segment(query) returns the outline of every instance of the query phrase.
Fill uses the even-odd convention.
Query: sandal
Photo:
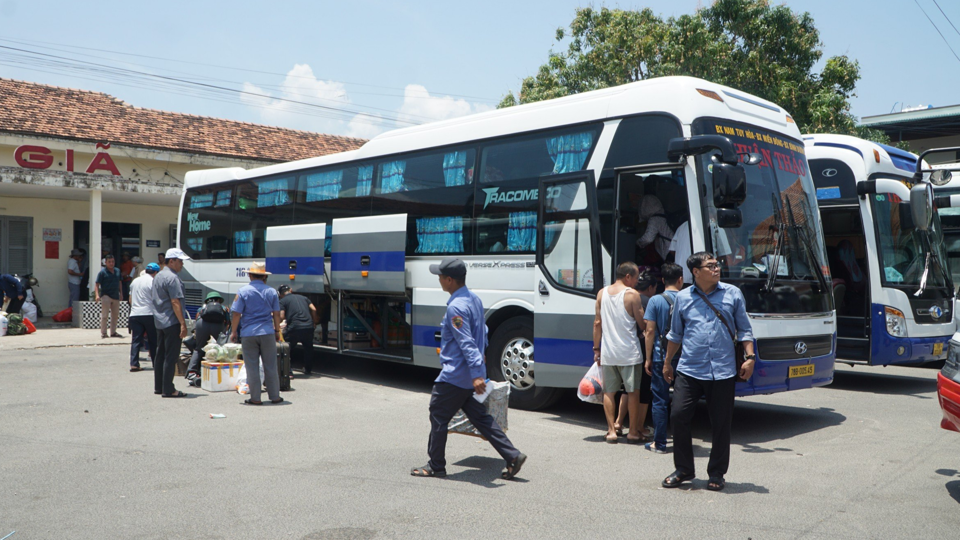
[[[136,372],[143,371],[143,368],[139,366],[134,366],[136,367],[131,367],[129,371],[132,372]]]
[[[248,399],[244,401],[240,404],[251,405],[263,405],[263,401],[253,401],[252,399]]]
[[[708,482],[707,489],[711,491],[720,491],[724,489],[725,485],[725,480],[721,477],[711,477]]]
[[[270,403],[274,404],[278,404],[284,402],[284,399],[282,398],[278,398],[274,400],[270,400]]]
[[[519,472],[521,468],[527,459],[527,455],[520,453],[516,459],[512,463],[507,465],[507,470],[502,473],[502,478],[508,480],[513,479]]]
[[[613,444],[617,444],[618,442],[618,437],[616,436],[613,437],[605,436],[604,439],[606,443]]]
[[[176,393],[172,394],[162,394],[163,399],[164,398],[178,398],[185,397],[188,395],[187,394],[181,391],[177,391]]]
[[[664,479],[661,484],[665,488],[674,488],[679,487],[683,483],[687,481],[695,479],[695,474],[686,474],[676,471]]]
[[[413,468],[410,472],[411,476],[420,477],[437,477],[439,478],[446,477],[447,474],[445,470],[437,471],[434,470],[428,465],[421,467],[417,468]]]

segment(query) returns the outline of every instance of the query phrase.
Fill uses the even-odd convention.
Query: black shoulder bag
[[[729,333],[734,344],[734,351],[736,363],[736,367],[735,382],[746,382],[746,379],[741,378],[740,373],[741,368],[745,360],[745,350],[742,343],[736,339],[736,335],[731,327],[721,313],[699,289],[694,288],[694,290],[707,304],[711,308],[721,321]]]

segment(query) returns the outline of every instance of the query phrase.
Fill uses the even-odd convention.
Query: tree
[[[860,128],[850,110],[850,101],[860,76],[858,61],[842,56],[828,58],[819,74],[813,69],[823,56],[819,34],[809,13],[798,14],[785,5],[771,6],[768,0],[718,0],[709,7],[698,9],[695,14],[663,19],[648,8],[638,11],[579,8],[568,30],[560,27],[555,35],[558,42],[571,37],[566,53],[552,52],[536,74],[523,80],[518,96],[510,92],[500,102],[499,107],[544,100],[661,76],[686,75],[698,77],[739,89],[783,106],[792,115],[802,133],[836,133],[863,136],[886,143],[890,140],[880,131]]]

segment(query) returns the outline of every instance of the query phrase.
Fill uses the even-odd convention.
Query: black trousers
[[[294,347],[298,344],[302,345],[304,373],[311,373],[312,369],[313,344],[314,336],[314,328],[308,328],[304,329],[290,329],[284,337],[289,342],[292,355]]]
[[[158,364],[156,360],[157,348],[157,338],[154,317],[151,315],[129,316],[129,328],[132,335],[132,340],[130,358],[130,367],[139,366],[139,357],[140,351],[144,350],[148,351],[151,360],[156,370]]]
[[[169,395],[175,392],[174,381],[176,365],[180,352],[182,341],[180,337],[180,322],[166,328],[157,329],[158,346],[154,369],[155,381],[155,392],[160,392],[165,395]]]
[[[473,398],[474,392],[472,388],[466,389],[444,382],[436,382],[433,388],[429,409],[431,425],[431,431],[428,444],[429,466],[433,471],[445,471],[445,448],[448,432],[448,424],[458,410],[462,409],[470,421],[495,449],[508,463],[512,463],[520,454],[486,409],[486,405]]]
[[[671,417],[674,428],[674,461],[676,470],[685,474],[695,474],[694,457],[692,444],[691,425],[698,401],[701,397],[705,397],[712,430],[712,446],[707,471],[710,478],[722,478],[726,474],[729,464],[732,417],[735,395],[735,378],[720,380],[700,380],[677,372],[674,384],[673,407]]]

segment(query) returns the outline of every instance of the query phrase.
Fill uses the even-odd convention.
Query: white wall
[[[74,221],[90,221],[89,202],[57,199],[23,198],[4,196],[2,215],[33,217],[33,272],[41,285],[34,290],[47,317],[67,307],[68,293],[66,269],[70,251],[74,244]],[[156,254],[170,247],[170,225],[175,225],[177,220],[177,207],[125,204],[104,202],[102,206],[102,221],[141,224],[141,251],[144,255],[145,264],[156,260]],[[63,231],[59,249],[59,259],[46,259],[42,233],[44,228],[58,228]],[[161,248],[145,248],[148,240],[161,240]],[[91,284],[95,279],[95,267],[91,272]],[[99,263],[92,261],[91,267]]]

